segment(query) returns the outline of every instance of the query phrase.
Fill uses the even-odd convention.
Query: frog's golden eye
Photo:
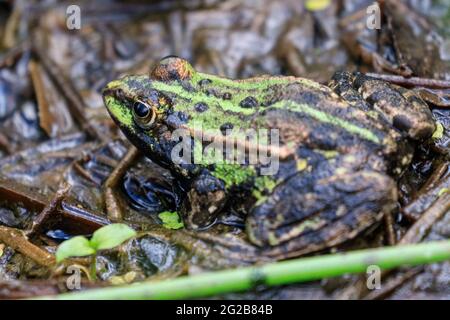
[[[154,124],[156,119],[157,113],[157,111],[155,107],[151,106],[150,105],[139,100],[135,101],[137,102],[134,102],[132,110],[133,110],[133,117],[137,125],[141,127],[143,129],[150,129]]]

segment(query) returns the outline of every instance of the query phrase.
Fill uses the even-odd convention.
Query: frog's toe
[[[225,204],[226,198],[224,183],[220,180],[208,174],[202,174],[193,182],[192,187],[188,193],[181,210],[185,224],[189,229],[196,230],[203,229],[209,226],[215,222],[218,214]]]
[[[417,140],[424,139],[430,137],[435,129],[435,124],[433,120],[431,112],[427,104],[412,90],[408,90],[388,83],[380,80],[374,79],[359,73],[355,75],[354,86],[361,94],[366,101],[368,101],[372,108],[380,113],[389,121],[392,126],[405,133],[411,138]]]
[[[347,102],[351,105],[365,111],[370,111],[370,105],[366,102],[358,91],[358,90],[353,87],[354,76],[352,73],[345,71],[337,71],[333,76],[331,80],[328,85],[332,90]]]
[[[281,255],[285,257],[290,257],[321,250],[353,238],[360,233],[380,220],[385,212],[390,212],[395,206],[397,202],[397,191],[395,183],[390,177],[373,171],[359,171],[359,172],[335,174],[326,178],[316,179],[313,172],[309,177],[297,176],[276,188],[267,201],[253,210],[246,221],[247,233],[251,241],[255,244],[266,248],[275,255]]]

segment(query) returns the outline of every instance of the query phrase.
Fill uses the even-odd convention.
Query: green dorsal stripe
[[[328,87],[323,86],[316,82],[308,79],[289,76],[262,77],[256,78],[252,78],[241,80],[235,80],[198,72],[194,76],[192,79],[193,84],[203,79],[208,79],[213,81],[213,85],[220,86],[226,86],[234,89],[241,90],[262,90],[266,89],[271,86],[276,85],[286,85],[296,83],[298,83],[311,88],[324,90],[328,90]]]
[[[355,134],[366,140],[379,144],[380,140],[371,130],[360,127],[352,123],[316,109],[306,104],[299,104],[295,102],[291,101],[279,101],[270,107],[279,108],[284,108],[288,107],[288,109],[294,111],[301,112],[321,122],[331,124],[341,128],[353,134]]]
[[[296,102],[287,100],[283,100],[267,107],[281,109],[285,109],[303,113],[323,123],[328,123],[341,128],[366,140],[379,144],[380,140],[371,130],[360,127],[348,121],[332,115],[323,111],[318,110],[306,104],[300,104]],[[218,105],[225,111],[229,111],[246,115],[253,114],[255,111],[251,109],[241,107],[232,101],[224,100],[211,95],[207,95],[200,91],[193,93],[186,91],[180,84],[176,83],[167,84],[160,82],[152,82],[155,89],[171,93],[183,99],[190,101],[192,105],[198,102],[204,102],[211,105]]]

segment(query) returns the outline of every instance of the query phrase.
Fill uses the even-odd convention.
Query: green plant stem
[[[97,279],[97,252],[95,252],[91,257],[90,274],[90,276],[92,281],[96,281]]]
[[[63,294],[51,297],[41,297],[45,299],[176,299],[196,298],[248,290],[257,285],[275,286],[321,279],[345,274],[366,272],[368,265],[376,265],[383,270],[403,266],[411,266],[442,261],[450,259],[450,240],[443,241],[363,250],[343,253],[304,258],[267,264],[259,267],[247,267],[224,271],[210,272],[192,276],[186,276],[159,282],[146,282],[125,286],[88,290],[80,292]]]

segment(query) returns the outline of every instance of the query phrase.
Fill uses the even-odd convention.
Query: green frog
[[[430,137],[436,128],[429,107],[412,91],[357,73],[337,72],[327,86],[304,78],[285,76],[263,76],[242,80],[233,80],[196,71],[188,61],[174,56],[163,58],[147,75],[130,75],[108,83],[103,92],[104,102],[112,118],[128,139],[148,157],[160,165],[169,169],[185,183],[185,195],[179,210],[187,227],[196,231],[208,227],[224,212],[232,212],[243,218],[247,239],[256,246],[279,256],[293,257],[332,247],[355,237],[380,221],[384,214],[389,214],[397,207],[397,186],[395,181],[410,163],[415,145]],[[243,146],[245,152],[268,153],[277,162],[274,170],[267,175],[268,162],[254,161],[244,156],[238,164],[234,155],[222,161],[191,161],[195,152],[204,151],[212,141],[224,144],[232,139],[234,148]],[[255,142],[242,135],[245,130],[262,130],[277,132],[275,136]],[[194,148],[182,150],[174,160],[174,150],[179,148],[181,142]]]

